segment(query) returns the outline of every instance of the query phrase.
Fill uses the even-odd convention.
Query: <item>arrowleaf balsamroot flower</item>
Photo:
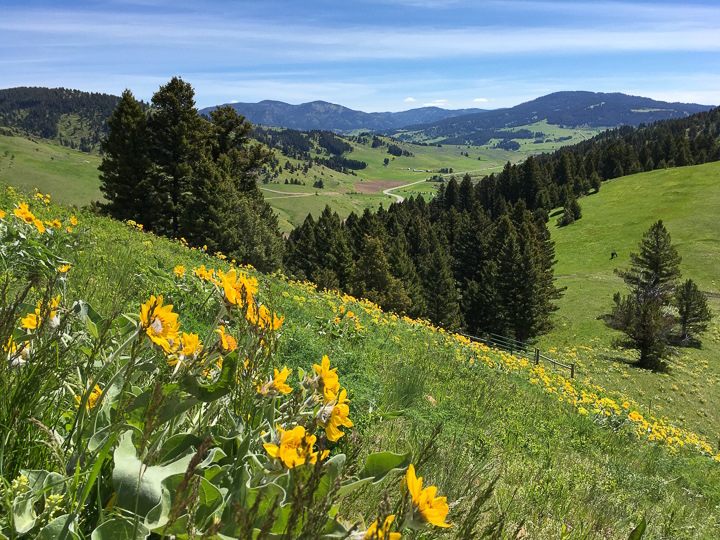
[[[226,333],[225,326],[221,325],[214,331],[220,335],[220,344],[222,352],[228,354],[235,350],[237,346],[237,342],[235,338],[231,335]]]
[[[172,312],[173,305],[167,305],[163,306],[163,296],[156,297],[153,295],[148,301],[141,306],[140,318],[144,331],[150,338],[152,342],[160,347],[167,353],[173,352],[178,347],[179,341],[178,331],[180,324],[178,320],[178,314]]]
[[[247,305],[253,304],[253,296],[258,292],[258,283],[256,279],[248,276],[242,272],[237,272],[234,268],[227,273],[218,272],[225,299],[231,305],[241,307]]]
[[[344,388],[338,396],[334,396],[330,401],[321,408],[318,414],[318,421],[325,429],[328,440],[335,442],[339,440],[344,434],[338,427],[343,426],[349,428],[354,426],[353,422],[348,418],[349,412],[347,393]]]
[[[261,386],[257,386],[258,393],[265,395],[271,393],[277,393],[288,394],[292,392],[292,388],[286,383],[288,376],[293,372],[285,366],[281,372],[274,368],[274,377],[269,379],[268,381]]]
[[[446,497],[434,497],[437,493],[437,486],[431,486],[422,489],[422,477],[418,478],[415,473],[414,467],[411,463],[406,474],[405,481],[407,488],[412,500],[412,508],[414,516],[417,521],[429,523],[436,526],[446,528],[452,525],[445,522],[449,509]]]
[[[17,207],[14,211],[14,215],[29,224],[33,224],[35,220],[35,217],[29,209],[28,203],[19,202]]]
[[[315,435],[307,435],[304,426],[297,426],[291,430],[283,430],[280,426],[276,426],[280,436],[279,445],[268,443],[262,445],[270,456],[281,461],[286,467],[291,468],[301,465],[307,462],[313,464],[317,462],[318,453],[313,451],[313,446],[316,440]]]
[[[373,522],[367,530],[363,533],[359,533],[355,536],[351,536],[351,538],[357,537],[358,539],[367,540],[401,540],[401,533],[395,532],[390,532],[390,528],[395,518],[394,514],[387,517],[384,522],[382,529],[378,530],[378,524],[377,520]]]
[[[314,364],[314,370],[318,377],[319,388],[324,397],[325,401],[331,401],[339,391],[340,389],[339,379],[337,373],[337,367],[330,369],[330,362],[328,356],[324,355],[320,364],[322,365]]]
[[[174,272],[175,276],[179,278],[183,277],[184,273],[185,273],[186,269],[184,266],[180,265],[174,267]]]
[[[102,389],[96,384],[88,397],[86,404],[86,409],[88,410],[95,407],[102,393]],[[82,400],[82,396],[75,396],[75,398],[78,403],[78,408]]]

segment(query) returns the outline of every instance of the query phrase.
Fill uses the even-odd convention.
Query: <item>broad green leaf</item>
[[[35,523],[36,515],[33,508],[33,501],[29,493],[20,498],[18,498],[14,501],[12,510],[15,529],[17,534],[23,534],[31,530]]]
[[[643,537],[646,530],[647,525],[645,517],[643,517],[638,525],[630,534],[627,540],[639,540]]]
[[[195,435],[187,433],[188,434],[180,434],[172,436],[163,443],[160,456],[158,461],[161,463],[172,461],[183,455],[187,454],[191,450],[195,450],[202,444],[203,440]]]
[[[115,505],[144,517],[161,501],[163,480],[175,474],[183,474],[192,458],[191,453],[165,465],[147,467],[137,458],[135,448],[132,442],[131,432],[127,431],[121,436],[120,441],[114,455],[113,483],[117,496]]]
[[[369,477],[345,484],[341,486],[338,492],[338,497],[343,497],[348,494],[357,489],[369,483],[373,482],[374,478],[372,477]]]
[[[373,482],[376,483],[383,479],[387,474],[393,470],[400,469],[405,469],[410,464],[411,454],[410,452],[403,454],[397,454],[389,452],[380,452],[371,454],[367,458],[364,468],[359,475],[359,479],[373,478]]]
[[[36,540],[80,540],[80,536],[75,533],[75,523],[71,516],[66,514],[56,518],[47,525],[41,529],[36,538]]]
[[[142,523],[136,523],[126,518],[116,518],[106,521],[94,530],[91,536],[91,540],[144,540],[149,536],[150,532]]]
[[[230,393],[237,384],[234,379],[235,369],[237,361],[237,353],[232,353],[224,358],[222,370],[220,376],[216,382],[209,385],[203,385],[199,384],[196,377],[189,375],[185,376],[182,381],[183,388],[201,402],[213,402]]]

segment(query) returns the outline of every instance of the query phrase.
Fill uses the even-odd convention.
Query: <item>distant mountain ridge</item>
[[[399,135],[403,132],[413,132],[412,140],[430,140],[455,144],[473,144],[483,132],[529,125],[545,120],[549,124],[571,127],[599,127],[608,128],[627,125],[636,127],[643,123],[647,124],[666,119],[682,118],[712,109],[712,106],[683,103],[672,103],[619,93],[599,93],[583,91],[565,91],[553,93],[513,107],[449,118],[424,124],[412,125],[399,129],[386,131],[391,135]]]
[[[344,106],[323,101],[316,101],[294,105],[279,101],[264,100],[258,103],[226,103],[252,123],[262,125],[295,129],[304,131],[315,130],[324,130],[340,132],[348,132],[356,130],[378,131],[383,130],[393,130],[414,124],[422,124],[434,122],[455,116],[474,114],[483,114],[485,110],[476,108],[452,110],[435,107],[423,107],[400,112],[380,112],[368,113],[351,109]],[[208,107],[200,110],[200,114],[208,114],[217,107]]]

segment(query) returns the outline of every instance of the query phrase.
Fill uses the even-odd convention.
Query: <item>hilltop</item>
[[[671,103],[618,93],[601,93],[577,91],[553,93],[510,108],[449,118],[429,124],[410,126],[386,133],[408,140],[438,142],[448,144],[476,144],[487,139],[489,134],[495,136],[504,130],[518,131],[524,127],[527,132],[523,138],[538,139],[538,135],[529,126],[545,120],[547,124],[570,128],[609,128],[623,125],[637,126],[667,119],[682,118],[700,112],[710,110],[711,106],[681,103]]]
[[[9,133],[15,131],[46,139],[57,141],[62,145],[88,152],[98,150],[100,141],[108,134],[106,121],[118,103],[120,98],[112,95],[61,88],[27,87],[19,87],[0,90],[0,127],[9,128]]]

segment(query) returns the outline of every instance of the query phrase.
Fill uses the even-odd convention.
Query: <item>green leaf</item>
[[[182,384],[185,390],[194,396],[198,400],[206,403],[215,401],[230,393],[237,384],[234,378],[237,359],[237,353],[232,353],[224,358],[222,371],[219,378],[215,383],[208,385],[203,385],[199,384],[194,376],[188,375],[183,378]]]
[[[359,476],[360,479],[373,478],[373,482],[376,483],[383,479],[389,473],[393,470],[407,468],[410,463],[411,456],[410,452],[403,454],[397,454],[390,452],[371,453],[367,459],[364,467]]]
[[[23,534],[31,530],[35,523],[36,515],[33,508],[33,501],[29,493],[20,498],[18,498],[14,501],[12,510],[15,529],[17,534]]]
[[[116,506],[132,512],[144,517],[157,505],[161,502],[162,490],[162,481],[173,475],[184,473],[193,456],[189,454],[165,465],[147,467],[137,458],[135,448],[132,442],[131,432],[127,431],[121,436],[119,444],[114,454],[113,484],[117,495]]]
[[[338,492],[338,497],[342,497],[361,487],[366,484],[371,483],[374,479],[373,477],[369,477],[363,479],[344,484],[341,486]]]
[[[143,540],[149,536],[150,532],[142,523],[136,523],[126,518],[115,518],[107,521],[102,524],[94,530],[91,536],[91,540]]]
[[[65,514],[54,519],[47,525],[41,529],[35,540],[80,540],[80,536],[75,533],[75,524],[71,515]]]
[[[640,522],[638,526],[629,534],[628,540],[639,540],[643,537],[646,530],[647,525],[645,517],[643,517]]]

